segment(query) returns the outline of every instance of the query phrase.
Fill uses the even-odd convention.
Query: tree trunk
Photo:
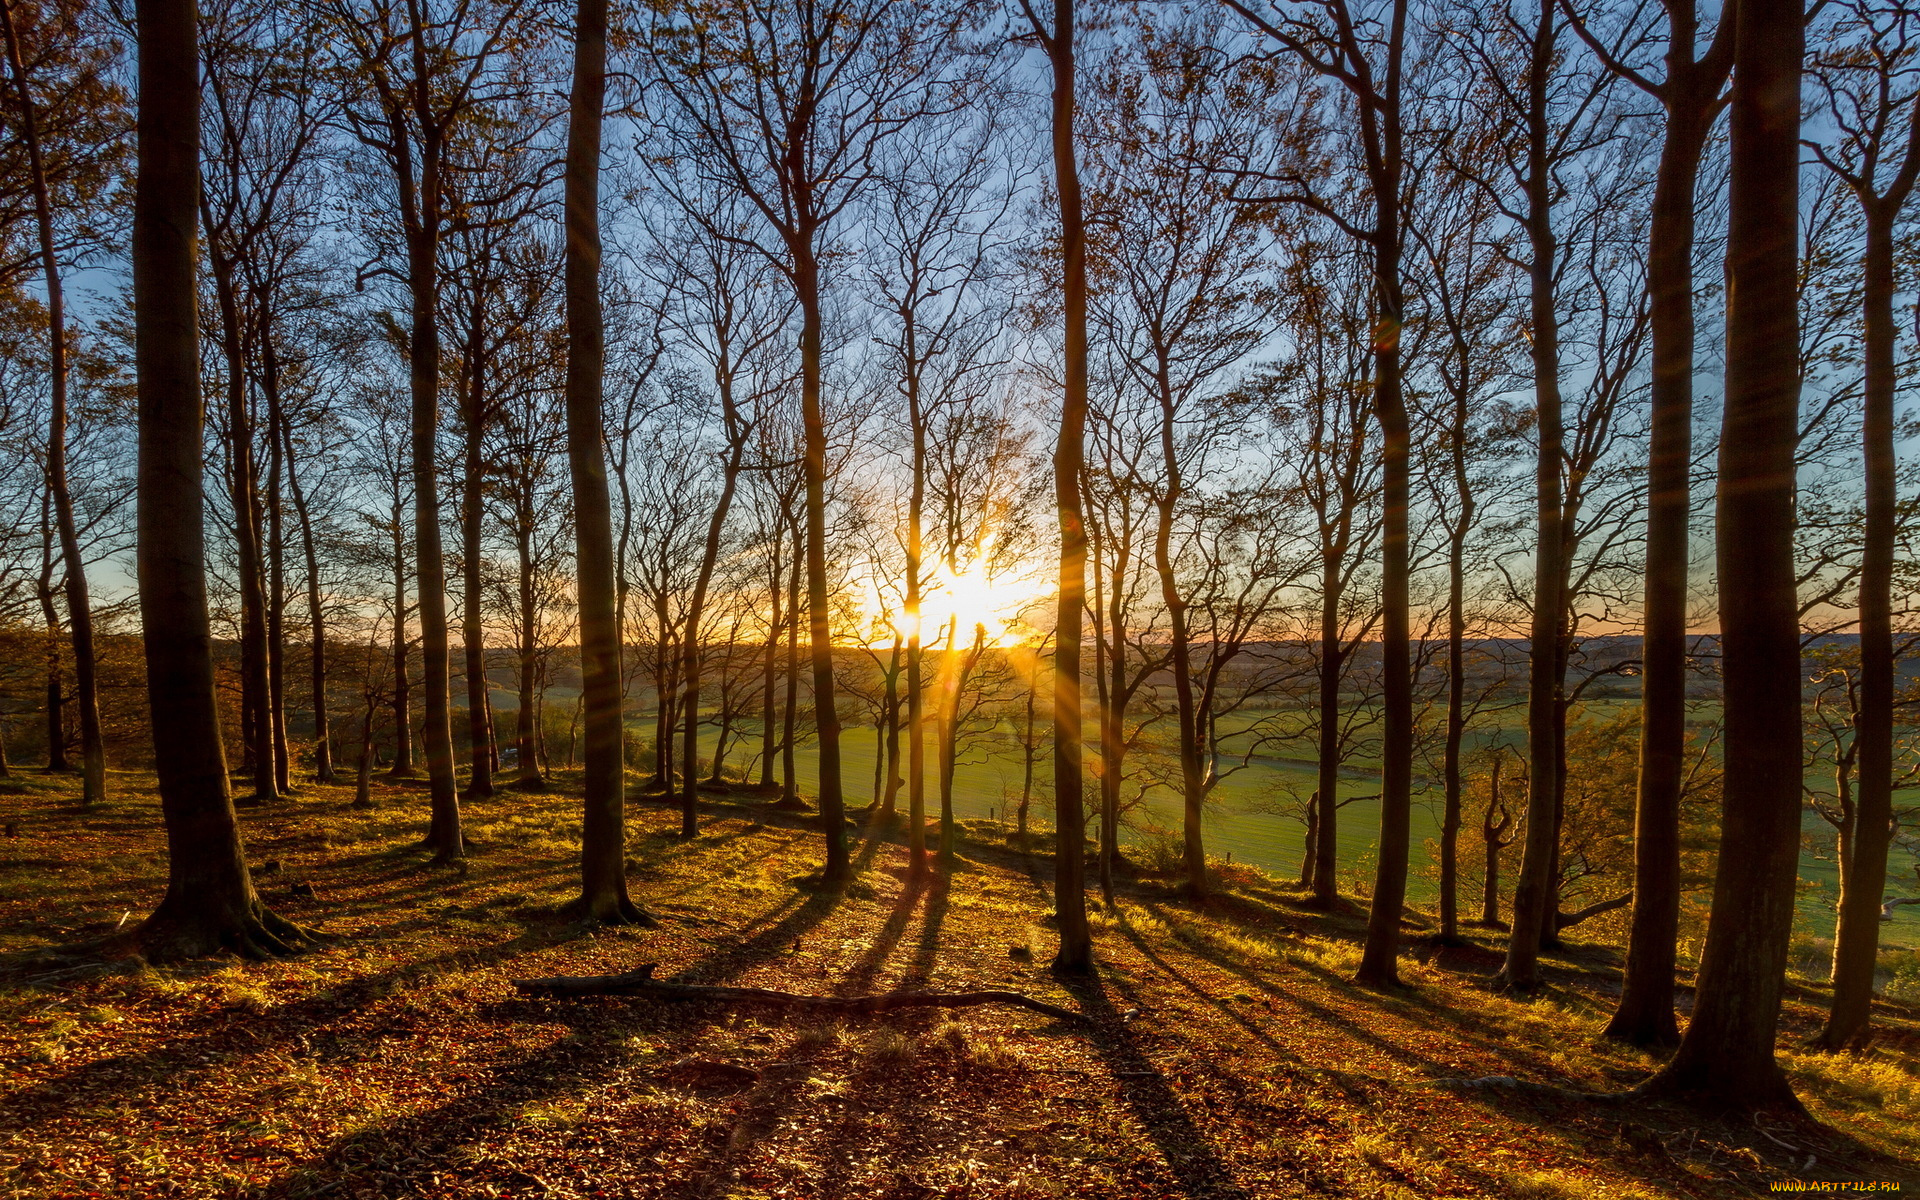
[[[538,707],[536,699],[538,666],[537,603],[534,587],[530,521],[516,520],[516,546],[518,554],[518,596],[520,629],[517,670],[516,757],[516,788],[533,791],[543,790],[546,786],[538,758]]]
[[[1338,788],[1341,757],[1340,716],[1340,688],[1346,657],[1340,626],[1340,606],[1343,596],[1344,567],[1339,556],[1323,550],[1321,568],[1322,586],[1319,639],[1317,786],[1314,800],[1317,810],[1312,851],[1314,856],[1311,880],[1315,905],[1329,910],[1339,903],[1337,867]]]
[[[5,10],[4,29],[9,65],[19,107],[20,134],[26,150],[48,309],[51,408],[45,469],[48,490],[52,499],[64,571],[64,585],[75,666],[76,698],[81,728],[83,807],[105,799],[104,744],[99,712],[92,614],[89,591],[67,471],[68,370],[63,288],[55,246],[52,205],[39,137],[38,116],[10,5],[0,4]]]
[[[1053,966],[1060,971],[1083,972],[1093,969],[1092,944],[1085,903],[1085,817],[1083,805],[1082,626],[1085,586],[1086,537],[1080,487],[1089,386],[1086,240],[1075,144],[1075,37],[1073,0],[1054,0],[1052,34],[1042,38],[1052,67],[1051,131],[1063,259],[1064,383],[1059,427],[1052,467],[1060,540],[1053,697],[1055,804],[1056,808],[1055,903],[1060,942]]]
[[[1795,463],[1799,390],[1797,285],[1800,88],[1804,14],[1799,0],[1742,0],[1738,7],[1731,112],[1726,381],[1716,531],[1723,659],[1725,766],[1721,840],[1713,904],[1691,1020],[1673,1060],[1642,1089],[1651,1094],[1687,1093],[1735,1106],[1796,1102],[1773,1055],[1795,900],[1802,781],[1799,637],[1793,548]]]
[[[463,422],[464,478],[461,483],[462,584],[462,638],[467,697],[470,769],[468,795],[475,797],[493,796],[492,763],[493,730],[488,699],[482,560],[484,461],[483,440],[486,424],[484,330],[479,327],[484,304],[476,298],[467,340]]]
[[[250,956],[285,952],[306,939],[302,931],[269,912],[253,889],[228,788],[215,689],[211,631],[206,596],[202,477],[203,427],[195,281],[200,120],[195,0],[138,0],[138,153],[132,252],[139,421],[138,510],[138,580],[157,778],[169,848],[169,884],[161,904],[132,935],[150,960],[198,957],[228,948]]]
[[[421,131],[421,174],[416,193],[410,167],[404,167],[401,191],[405,220],[411,302],[409,373],[411,400],[411,468],[413,491],[416,581],[425,695],[423,737],[430,789],[430,825],[423,843],[437,861],[454,861],[465,856],[451,727],[450,698],[450,645],[436,452],[439,420],[440,338],[437,322],[438,248],[441,226],[443,142],[436,124],[427,121]],[[415,79],[414,89],[431,87],[428,79]],[[414,29],[413,38],[424,38],[424,30]]]
[[[46,658],[44,696],[47,753],[46,774],[64,773],[71,769],[66,750],[64,673],[60,648],[60,621],[54,604],[52,582],[52,546],[55,535],[49,521],[44,525],[43,562],[37,592],[46,630]]]
[[[1643,603],[1642,729],[1635,820],[1635,877],[1630,932],[1621,999],[1603,1035],[1642,1046],[1672,1046],[1680,1039],[1674,1012],[1674,980],[1680,904],[1680,809],[1686,760],[1687,584],[1689,575],[1694,352],[1695,348],[1694,283],[1695,195],[1699,162],[1726,68],[1694,62],[1697,22],[1692,1],[1669,5],[1668,73],[1662,94],[1667,125],[1656,177],[1648,245],[1649,315],[1653,365],[1650,386],[1651,432]],[[1716,48],[1726,40],[1723,30],[1715,35]]]
[[[267,636],[259,512],[250,416],[246,400],[246,360],[231,252],[216,237],[209,239],[208,256],[221,323],[220,343],[226,362],[226,433],[230,465],[228,482],[233,512],[238,578],[242,612],[240,654],[244,732],[254,789],[244,802],[257,804],[277,798],[271,725],[267,712],[268,673]]]
[[[876,750],[877,755],[885,755],[885,780],[883,789],[877,798],[879,819],[890,825],[898,819],[897,808],[898,791],[903,781],[900,772],[900,734],[901,730],[899,685],[902,666],[903,639],[896,633],[890,655],[885,682],[885,693],[883,702],[884,724],[884,744]]]
[[[1512,821],[1512,817],[1501,796],[1504,756],[1496,756],[1490,778],[1490,794],[1486,812],[1483,817],[1482,832],[1485,856],[1485,869],[1482,892],[1481,925],[1491,927],[1500,927],[1500,884],[1499,855],[1509,842],[1504,836]],[[1496,823],[1494,817],[1496,811],[1501,815]]]
[[[1397,956],[1410,850],[1412,760],[1414,747],[1409,580],[1410,435],[1403,389],[1399,337],[1404,317],[1401,225],[1402,158],[1399,95],[1407,0],[1393,0],[1387,37],[1388,55],[1377,167],[1369,170],[1374,213],[1373,246],[1376,316],[1374,405],[1382,433],[1382,632],[1380,647],[1383,681],[1382,794],[1378,865],[1362,959],[1355,982],[1376,987],[1398,985]],[[1322,838],[1331,843],[1331,825],[1322,831]]]
[[[282,485],[285,471],[284,418],[279,387],[278,359],[273,344],[270,322],[261,320],[259,333],[268,416],[269,471],[266,492],[267,542],[266,608],[268,689],[267,704],[276,793],[291,792],[291,763],[285,700],[285,667],[286,611],[284,503]]]
[[[799,679],[799,654],[798,650],[801,570],[797,562],[789,565],[788,580],[788,624],[785,669],[785,686],[782,719],[782,805],[792,808],[802,807],[798,791],[796,755],[797,749],[797,719]]]
[[[1476,509],[1467,457],[1469,418],[1468,396],[1464,388],[1454,395],[1451,464],[1460,507],[1448,541],[1447,712],[1443,762],[1443,808],[1440,835],[1440,940],[1448,945],[1459,944],[1458,864],[1463,795],[1462,752],[1467,721],[1465,663],[1466,621],[1465,607],[1466,545]]]
[[[762,709],[761,789],[769,793],[774,787],[774,758],[778,743],[776,732],[776,689],[778,676],[777,659],[783,620],[781,601],[781,556],[780,537],[776,534],[772,557],[772,569],[770,573],[770,611],[767,640],[764,651]]]
[[[1499,986],[1528,992],[1539,986],[1538,957],[1544,940],[1552,937],[1557,890],[1554,885],[1558,844],[1563,720],[1561,648],[1567,574],[1563,495],[1564,436],[1556,298],[1557,240],[1552,225],[1553,184],[1547,99],[1557,48],[1554,0],[1542,0],[1528,75],[1526,221],[1529,246],[1530,343],[1535,386],[1537,454],[1535,466],[1536,550],[1533,605],[1529,639],[1528,740],[1530,784],[1526,831],[1506,959],[1495,981]]]
[[[1882,901],[1893,822],[1892,794],[1895,657],[1892,629],[1892,583],[1897,541],[1897,467],[1895,455],[1896,333],[1894,322],[1896,219],[1904,194],[1891,193],[1886,201],[1869,209],[1864,254],[1865,391],[1862,435],[1866,493],[1859,609],[1861,663],[1858,708],[1854,721],[1857,786],[1850,854],[1843,846],[1839,910],[1833,962],[1833,997],[1829,1016],[1818,1042],[1835,1051],[1861,1042],[1868,1029],[1879,945]]]
[[[1167,610],[1170,633],[1169,652],[1176,696],[1178,749],[1181,777],[1185,887],[1191,898],[1203,898],[1207,891],[1206,863],[1202,817],[1206,791],[1199,721],[1196,713],[1185,600],[1178,589],[1171,549],[1173,518],[1184,489],[1175,443],[1176,410],[1163,361],[1157,388],[1161,415],[1159,437],[1163,468],[1166,473],[1164,490],[1157,498],[1153,554],[1163,607]]]
[[[709,586],[720,555],[723,534],[735,492],[746,445],[745,436],[735,413],[731,379],[724,377],[718,381],[729,435],[729,451],[723,467],[723,487],[708,525],[701,562],[686,615],[682,673],[684,708],[682,806],[681,836],[691,838],[697,833],[699,717],[703,650],[701,628]],[[725,738],[724,729],[713,763],[716,782]]]
[[[565,172],[565,290],[567,333],[566,407],[568,456],[574,497],[585,740],[582,894],[572,907],[584,918],[611,923],[651,922],[628,898],[625,877],[623,722],[611,500],[605,456],[602,402],[604,338],[600,293],[599,179],[605,87],[607,0],[578,0]]]
[[[414,768],[411,721],[411,682],[408,669],[409,649],[406,629],[409,611],[406,586],[406,560],[404,538],[404,500],[397,486],[393,514],[393,594],[394,630],[391,650],[395,683],[393,699],[393,712],[395,728],[395,758],[388,774],[392,779],[412,777]]]
[[[298,476],[298,460],[293,450],[290,430],[282,429],[287,459],[287,478],[298,521],[306,576],[306,598],[309,622],[311,686],[314,729],[315,782],[331,785],[335,780],[327,696],[328,674],[326,650],[326,628],[317,545],[311,515]]]
[[[823,320],[819,279],[811,226],[791,246],[797,297],[802,313],[801,358],[801,393],[804,431],[805,517],[805,556],[813,707],[818,748],[818,804],[826,845],[825,878],[832,880],[844,878],[851,868],[845,829],[839,740],[840,726],[836,707],[830,603],[826,548],[826,434],[821,394]]]

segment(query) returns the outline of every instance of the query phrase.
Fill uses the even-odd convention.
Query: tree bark
[[[89,588],[80,545],[67,468],[68,386],[69,380],[63,287],[55,245],[51,197],[39,137],[38,115],[10,4],[0,3],[8,58],[19,110],[19,132],[26,151],[48,310],[51,407],[45,468],[48,491],[51,495],[64,570],[64,586],[75,665],[76,701],[79,713],[82,753],[82,806],[89,806],[106,798],[104,748],[98,701],[97,666]]]
[[[1397,957],[1410,851],[1412,762],[1414,746],[1409,579],[1410,435],[1402,379],[1400,332],[1404,322],[1403,237],[1400,221],[1403,168],[1400,93],[1407,15],[1407,0],[1392,0],[1387,38],[1388,63],[1377,117],[1377,135],[1368,138],[1374,224],[1372,235],[1375,283],[1375,410],[1382,432],[1382,624],[1383,720],[1381,820],[1378,865],[1362,959],[1355,982],[1374,987],[1398,986]],[[1321,833],[1330,842],[1331,827]]]
[[[451,729],[450,694],[450,643],[436,450],[439,420],[440,335],[437,322],[438,248],[441,226],[443,140],[438,123],[422,111],[420,177],[416,188],[407,156],[403,155],[401,188],[408,259],[411,302],[409,376],[411,399],[411,447],[417,600],[425,697],[422,741],[427,763],[430,794],[430,825],[423,843],[437,861],[457,860],[465,855]],[[426,110],[431,80],[416,77],[412,82],[416,107]],[[411,35],[418,44],[426,32],[416,28]],[[404,151],[408,143],[403,134],[395,142]]]
[[[483,494],[485,467],[483,440],[487,419],[484,385],[486,368],[485,333],[482,323],[485,300],[475,296],[467,337],[462,421],[463,431],[464,477],[461,484],[462,586],[462,638],[467,697],[470,769],[468,795],[476,798],[494,795],[492,771],[494,733],[489,706],[484,614],[484,584],[482,574]]]
[[[212,639],[206,596],[202,477],[203,417],[198,357],[196,249],[200,130],[196,0],[138,0],[138,156],[132,252],[139,427],[138,502],[138,579],[157,777],[169,848],[169,887],[160,905],[131,936],[151,960],[189,958],[229,949],[250,955],[283,953],[307,940],[303,931],[271,913],[253,889],[230,796],[215,691]]]
[[[822,300],[813,226],[808,222],[790,245],[795,286],[802,317],[801,350],[801,386],[805,488],[805,563],[814,720],[818,747],[818,805],[825,838],[825,878],[834,880],[845,878],[851,867],[844,822],[839,723],[834,679],[830,597],[826,549],[826,434],[821,392],[823,345]],[[806,194],[802,181],[795,178],[795,192]]]
[[[1835,1051],[1861,1042],[1868,1029],[1879,946],[1882,901],[1894,818],[1892,802],[1895,659],[1892,625],[1892,586],[1898,526],[1895,424],[1897,334],[1894,323],[1896,219],[1912,183],[1912,170],[1903,170],[1900,185],[1868,208],[1864,258],[1865,389],[1862,433],[1866,496],[1859,606],[1860,686],[1854,730],[1857,783],[1850,854],[1843,847],[1838,926],[1835,939],[1832,1005],[1818,1043]],[[1908,148],[1909,164],[1920,162],[1920,150]]]
[[[584,816],[582,839],[582,892],[574,907],[581,917],[608,923],[653,923],[629,898],[625,880],[624,782],[622,701],[611,500],[604,449],[603,410],[604,330],[599,289],[601,254],[598,213],[602,118],[605,102],[607,0],[578,0],[565,169],[565,293],[568,349],[566,381],[567,448],[574,498],[585,725]]]
[[[1555,0],[1542,0],[1528,70],[1526,229],[1529,245],[1530,343],[1536,400],[1536,552],[1532,616],[1529,637],[1528,742],[1530,785],[1525,837],[1507,954],[1495,985],[1527,992],[1539,986],[1538,957],[1544,941],[1555,935],[1552,919],[1557,907],[1556,875],[1564,710],[1561,648],[1567,585],[1567,544],[1563,496],[1564,434],[1556,289],[1558,245],[1552,223],[1553,189],[1547,92],[1556,66],[1557,36]]]
[[[1055,805],[1056,809],[1055,908],[1061,944],[1052,963],[1057,971],[1084,972],[1093,969],[1091,934],[1085,906],[1085,816],[1083,804],[1082,624],[1085,599],[1086,536],[1080,487],[1089,386],[1086,239],[1075,143],[1075,17],[1073,0],[1054,0],[1051,35],[1034,23],[1052,67],[1051,136],[1063,259],[1063,381],[1062,406],[1052,467],[1060,539],[1053,696]]]
[[[1795,900],[1802,781],[1799,637],[1794,564],[1794,489],[1799,389],[1797,286],[1800,86],[1804,15],[1800,0],[1741,0],[1736,19],[1732,103],[1726,379],[1716,516],[1724,695],[1725,765],[1721,841],[1713,904],[1690,1023],[1672,1060],[1642,1089],[1649,1094],[1689,1094],[1728,1105],[1796,1104],[1774,1052]]]
[[[328,681],[326,630],[318,552],[311,514],[298,475],[298,458],[293,452],[291,430],[283,429],[287,459],[287,479],[298,522],[306,575],[306,598],[309,622],[311,687],[314,728],[315,782],[330,785],[335,779],[327,693]]]

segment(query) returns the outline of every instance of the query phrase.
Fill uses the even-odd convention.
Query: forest
[[[0,0],[0,1196],[885,1198],[1724,1197],[1920,1188],[1920,203],[1920,2],[1892,0]]]

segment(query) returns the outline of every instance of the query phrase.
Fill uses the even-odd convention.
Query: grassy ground
[[[1498,1075],[1617,1090],[1644,1076],[1654,1060],[1596,1042],[1617,976],[1614,950],[1577,946],[1549,960],[1552,988],[1523,1003],[1489,993],[1496,942],[1438,952],[1410,927],[1405,990],[1384,996],[1352,988],[1360,918],[1311,914],[1266,877],[1242,870],[1203,908],[1173,900],[1160,880],[1138,879],[1096,924],[1098,975],[1069,984],[1049,974],[1048,864],[1011,851],[975,822],[953,876],[910,887],[897,841],[862,839],[857,882],[839,892],[809,887],[820,835],[761,808],[717,801],[696,841],[671,836],[678,818],[642,800],[633,810],[630,873],[636,895],[663,918],[659,931],[581,929],[552,915],[574,888],[578,796],[506,794],[466,806],[476,848],[465,869],[429,869],[415,850],[425,797],[417,787],[380,787],[375,812],[351,812],[348,790],[308,787],[298,800],[242,817],[264,896],[283,914],[336,936],[297,961],[72,970],[45,952],[138,919],[160,896],[166,862],[149,778],[114,775],[114,800],[88,813],[41,780],[0,794],[0,1014],[0,1194],[19,1197],[130,1196],[1147,1197],[1737,1197],[1789,1180],[1920,1180],[1920,1012],[1883,1007],[1878,1048],[1863,1057],[1808,1057],[1791,1049],[1815,1024],[1822,995],[1807,983],[1793,987],[1781,1046],[1811,1117],[1705,1115],[1667,1106],[1601,1106],[1490,1090],[1450,1091],[1439,1080]],[[831,994],[908,987],[1011,987],[1090,1014],[1083,1026],[1001,1007],[830,1021],[754,1009],[520,997],[513,977],[623,970],[649,960],[663,977]]]

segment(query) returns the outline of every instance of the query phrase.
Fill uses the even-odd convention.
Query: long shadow
[[[1126,1105],[1160,1152],[1181,1194],[1193,1200],[1252,1200],[1192,1118],[1163,1075],[1142,1052],[1126,1024],[1107,996],[1105,981],[1097,974],[1079,975],[1061,974],[1059,980],[1091,1021],[1090,1039],[1101,1059],[1119,1085]]]
[[[837,989],[842,994],[855,994],[871,986],[904,935],[913,911],[930,890],[925,879],[910,878],[903,885],[886,921],[866,949],[846,973]]]
[[[251,1058],[273,1049],[299,1045],[332,1021],[361,1019],[369,1006],[409,982],[439,975],[452,965],[482,967],[579,938],[579,928],[555,923],[527,928],[505,941],[490,946],[470,947],[420,960],[409,960],[377,973],[341,982],[330,994],[276,1007],[243,1023],[246,1041],[237,1037],[234,1011],[227,1006],[205,1009],[186,1018],[176,1035],[149,1049],[107,1056],[49,1077],[0,1100],[0,1127],[20,1127],[84,1094],[95,1104],[143,1087],[157,1099],[199,1087],[207,1058],[214,1054]],[[378,1038],[402,1022],[402,1017],[384,1017],[373,1027],[353,1031],[357,1036]]]
[[[939,942],[950,901],[950,878],[944,873],[935,873],[926,883],[926,899],[920,932],[915,942],[912,956],[903,972],[901,983],[903,987],[924,987],[930,982],[939,957]]]

